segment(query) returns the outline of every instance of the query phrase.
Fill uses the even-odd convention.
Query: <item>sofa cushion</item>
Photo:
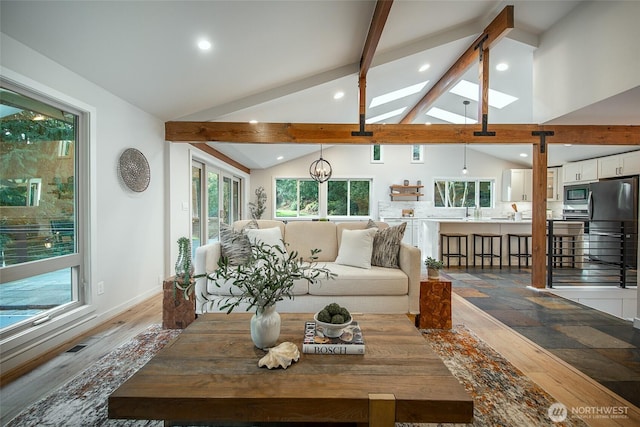
[[[277,254],[282,258],[286,258],[287,254],[287,250],[286,246],[283,242],[281,231],[277,226],[272,228],[262,229],[249,229],[245,231],[249,241],[253,245],[262,243],[269,246],[274,247],[274,251],[276,251],[275,247],[279,247],[282,251],[282,254]]]
[[[367,269],[371,268],[371,257],[373,246],[373,238],[378,229],[348,230],[342,230],[341,242],[335,263],[350,266]]]
[[[221,287],[216,286],[216,282],[213,280],[207,280],[207,290],[209,294],[224,296],[231,296],[232,294],[238,295],[241,291],[234,285],[232,280],[224,281],[222,278],[217,281]],[[309,288],[308,281],[301,279],[299,280],[294,280],[294,285],[292,289],[293,296],[297,296],[308,294]]]
[[[247,223],[244,228],[238,231],[231,226],[221,222],[220,229],[220,242],[222,250],[222,256],[228,258],[229,265],[240,265],[247,261],[251,252],[250,242],[245,233],[245,231],[253,227],[257,226],[257,224]]]
[[[337,229],[337,243],[339,248],[341,241],[342,231],[346,229],[353,230],[360,230],[368,228],[368,222],[364,221],[348,221],[350,222],[339,223],[336,225]],[[369,220],[373,223],[376,224],[379,229],[386,229],[389,224],[381,222],[376,222]]]
[[[365,269],[342,265],[334,263],[326,263],[326,267],[338,275],[332,280],[328,280],[324,279],[314,284],[309,285],[309,294],[314,295],[360,295],[365,297],[371,295],[406,295],[408,292],[408,277],[402,270],[398,269],[380,267],[372,266],[371,269]]]
[[[378,231],[374,237],[371,265],[392,268],[399,268],[399,257],[400,245],[402,241],[406,227],[406,222],[399,225],[380,230],[373,221],[369,220],[367,227],[372,230],[374,226]]]
[[[308,261],[311,253],[311,249],[319,249],[322,251],[317,254],[317,261],[322,262],[335,261],[338,253],[338,247],[336,229],[336,224],[331,222],[319,221],[291,221],[286,224],[284,238],[288,245],[288,250],[297,252],[299,256]]]

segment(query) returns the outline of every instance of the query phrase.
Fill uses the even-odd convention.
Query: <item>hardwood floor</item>
[[[595,418],[585,420],[590,426],[640,426],[640,409],[634,406],[550,353],[506,326],[454,293],[452,297],[454,324],[464,324],[535,382],[568,408],[594,408],[619,407],[626,408],[627,419]],[[114,318],[61,348],[59,353],[48,360],[42,359],[37,362],[42,364],[27,372],[15,379],[3,378],[3,385],[0,391],[1,414],[0,425],[3,425],[25,408],[58,387],[119,345],[127,341],[153,323],[161,323],[162,298],[160,294]],[[78,353],[70,353],[66,351],[78,344],[87,346]]]

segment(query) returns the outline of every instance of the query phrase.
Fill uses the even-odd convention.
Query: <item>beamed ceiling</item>
[[[520,148],[513,143],[531,141],[531,131],[554,129],[556,135],[546,138],[551,145],[561,137],[581,143],[587,135],[599,144],[576,150],[558,143],[550,154],[550,165],[630,149],[603,135],[601,130],[623,139],[625,144],[638,144],[636,129],[627,125],[640,125],[640,87],[539,124],[533,123],[532,76],[533,54],[545,32],[586,3],[581,1],[397,1],[392,2],[358,1],[179,1],[111,2],[63,1],[33,2],[7,1],[1,2],[1,31],[167,123],[168,137],[206,143],[208,147],[249,168],[267,168],[277,163],[276,156],[283,155],[285,161],[320,149],[310,143],[471,143],[471,148],[516,162]],[[447,84],[462,79],[479,83],[479,62],[474,47],[492,25],[504,30],[488,33],[489,57],[489,88],[515,96],[518,100],[504,108],[487,107],[487,130],[497,132],[495,137],[476,138],[472,133],[483,130],[481,125],[455,126],[425,114],[431,106],[463,115],[463,97],[449,92]],[[373,98],[405,87],[427,82],[421,91],[375,108],[369,105]],[[371,137],[353,137],[351,132],[360,130],[360,115],[364,112],[365,119],[404,108],[402,113],[363,128]],[[468,119],[482,121],[482,102],[470,101]],[[557,125],[621,125],[611,129],[557,127]],[[195,43],[203,37],[214,43],[210,51],[199,51]],[[366,102],[362,103],[358,83],[366,77]],[[513,5],[513,21],[501,19],[508,5]],[[499,73],[494,66],[507,61],[510,69]],[[332,99],[337,91],[345,92],[341,100]],[[430,68],[420,73],[417,68],[428,63]],[[249,120],[257,120],[259,124],[248,126]]]

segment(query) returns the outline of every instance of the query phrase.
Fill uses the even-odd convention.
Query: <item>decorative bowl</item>
[[[339,324],[335,324],[323,322],[318,320],[318,312],[314,316],[314,320],[318,326],[322,328],[322,333],[327,337],[332,338],[336,338],[341,336],[344,329],[352,323],[353,317],[350,318],[348,322],[343,323]]]

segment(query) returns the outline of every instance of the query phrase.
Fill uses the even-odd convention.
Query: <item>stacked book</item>
[[[365,345],[362,332],[357,322],[353,322],[348,326],[344,328],[341,335],[335,338],[326,337],[322,326],[317,325],[314,321],[305,322],[305,329],[302,349],[303,353],[318,354],[333,354],[337,355],[354,354],[365,354]]]

